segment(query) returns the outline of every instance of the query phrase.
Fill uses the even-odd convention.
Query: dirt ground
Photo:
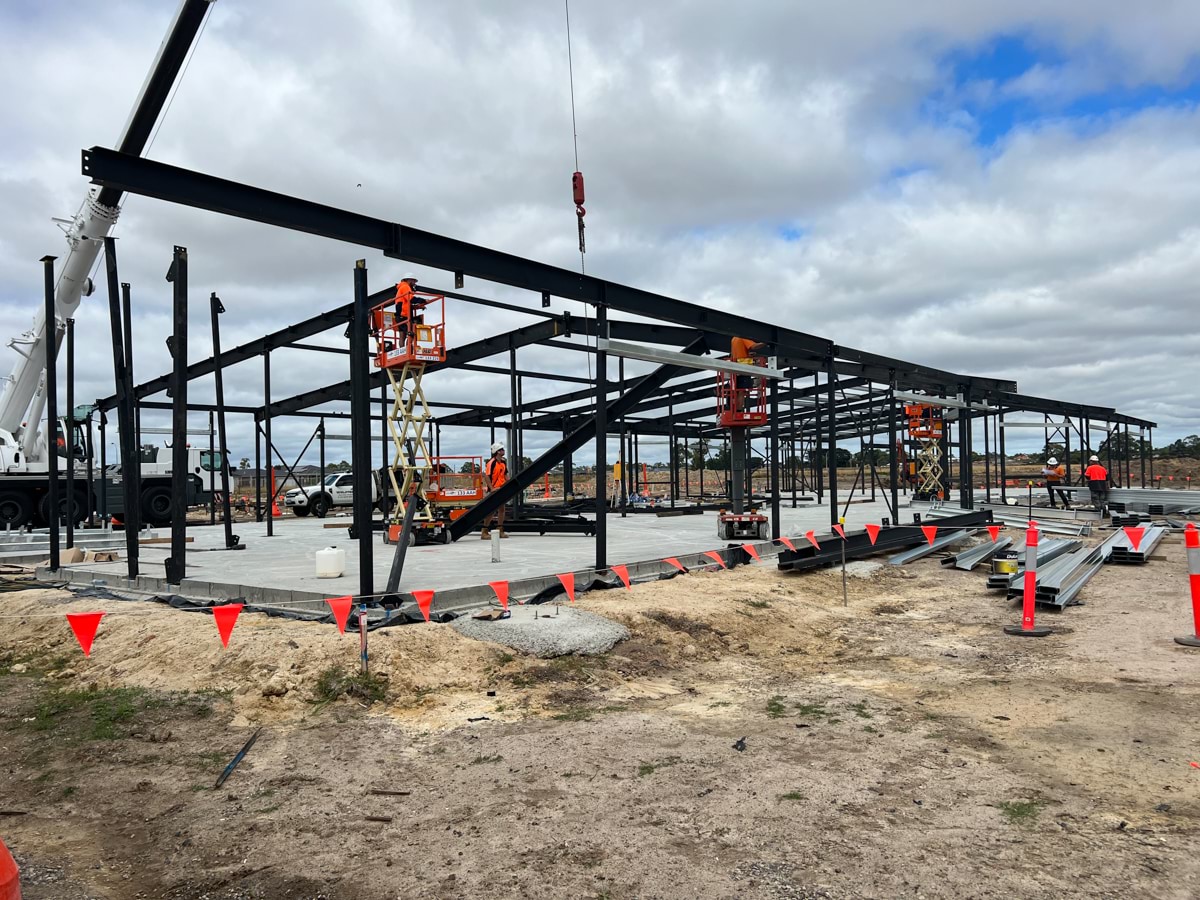
[[[210,616],[141,603],[79,599],[51,590],[0,594],[0,833],[22,863],[25,900],[462,897],[606,898],[1105,897],[1191,898],[1200,895],[1200,654],[1170,640],[1190,630],[1183,547],[1171,536],[1145,567],[1106,567],[1084,591],[1085,605],[1039,617],[1057,630],[1041,640],[1006,637],[1000,627],[1019,618],[1010,605],[984,590],[985,573],[944,570],[931,558],[901,569],[855,564],[844,606],[840,571],[785,575],[769,564],[584,595],[579,606],[625,622],[634,636],[603,657],[533,661],[463,637],[446,625],[410,625],[370,635],[379,703],[337,693],[330,669],[356,667],[359,641],[330,627],[243,614],[225,651]],[[110,609],[86,660],[59,614]],[[258,727],[258,741],[221,789],[213,782]]]

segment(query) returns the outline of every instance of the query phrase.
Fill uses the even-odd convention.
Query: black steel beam
[[[725,335],[746,337],[769,345],[779,352],[841,357],[865,364],[895,368],[911,378],[928,378],[939,384],[973,382],[979,390],[1016,390],[1016,382],[959,375],[834,345],[831,341],[791,329],[623,285],[417,229],[166,164],[98,147],[82,151],[82,173],[99,185],[380,250],[387,256],[511,286],[593,304],[604,303],[608,308]]]
[[[427,366],[426,375],[445,369],[453,369],[465,362],[474,362],[507,351],[510,346],[520,347],[533,343],[538,343],[565,332],[565,325],[560,319],[554,319],[535,323],[512,331],[448,350],[446,362]],[[273,416],[287,415],[322,403],[349,399],[351,384],[348,380],[303,393],[272,404]],[[369,375],[369,385],[373,387],[388,383],[384,371],[375,371]],[[368,306],[373,304],[377,295],[373,295]]]
[[[221,354],[220,365],[225,368],[261,356],[264,350],[286,347],[302,339],[314,336],[349,321],[352,304],[346,304],[226,351]],[[168,373],[134,387],[134,396],[139,399],[149,397],[166,390],[170,385],[172,375]],[[212,373],[215,369],[217,360],[211,358],[189,365],[186,376],[189,381]],[[98,408],[105,411],[116,407],[116,396],[109,396],[96,401]],[[394,293],[394,288],[389,288],[370,297],[372,303],[382,302]]]
[[[598,424],[586,423],[576,429],[503,486],[490,494],[452,524],[449,529],[454,541],[469,533],[495,511],[532,485],[555,466],[598,434]],[[629,407],[637,403],[642,397],[682,371],[681,367],[668,365],[659,368],[644,376],[626,390],[620,398],[606,405],[603,417],[609,421],[619,419]],[[600,484],[605,477],[603,459],[597,459],[597,492],[603,491]],[[702,339],[683,351],[696,354],[703,352],[705,345]],[[599,379],[599,386],[603,387],[605,379]],[[597,417],[597,422],[602,422],[601,417]]]

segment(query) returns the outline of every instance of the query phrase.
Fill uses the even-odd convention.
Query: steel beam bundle
[[[836,534],[827,534],[818,537],[819,549],[808,544],[797,546],[796,550],[785,550],[779,555],[778,568],[784,571],[801,571],[838,564],[843,559],[858,559],[885,552],[896,551],[926,543],[924,533],[917,524],[883,527],[873,545],[866,532],[847,532],[844,540]],[[942,528],[959,528],[982,527],[990,523],[990,515],[982,510],[963,514],[938,524]]]
[[[1039,562],[1035,592],[1035,601],[1040,604],[1064,608],[1074,602],[1080,590],[1104,565],[1104,554],[1101,546],[1090,548],[1082,548],[1059,557],[1042,569]],[[1008,591],[1009,599],[1020,598],[1022,590],[1014,585]]]
[[[1088,536],[1091,532],[1091,522],[1082,522],[1078,524],[1038,521],[1038,531],[1045,533],[1054,533],[1075,536]],[[1018,529],[1026,529],[1030,520],[1028,515],[1020,512],[1004,512],[1000,510],[991,509],[994,521]],[[966,510],[956,507],[934,506],[921,513],[925,517],[938,520],[962,514]],[[1035,509],[1035,519],[1040,511]]]
[[[1137,550],[1133,548],[1132,542],[1127,534],[1123,529],[1116,532],[1105,543],[1110,551],[1106,561],[1116,564],[1143,564],[1148,561],[1149,556],[1166,535],[1168,529],[1161,526],[1152,526],[1146,528]]]
[[[931,543],[908,550],[903,551],[890,557],[887,562],[893,566],[902,566],[930,555],[960,542],[977,533],[973,530],[959,530],[941,534]]]
[[[1051,538],[1040,542],[1038,547],[1037,560],[1039,567],[1063,555],[1079,549],[1083,546],[1081,541],[1077,540],[1055,539]],[[1018,552],[1018,567],[1016,573],[1011,576],[999,574],[993,574],[989,576],[987,586],[988,590],[1009,590],[1015,585],[1020,584],[1024,574],[1024,567],[1025,549]]]
[[[952,567],[966,571],[972,570],[980,564],[991,559],[996,553],[1009,547],[1012,543],[1012,537],[1002,537],[993,542],[988,542],[950,556],[943,558],[941,562],[943,566]]]
[[[1153,515],[1164,515],[1178,513],[1186,514],[1200,512],[1200,493],[1187,490],[1171,490],[1131,488],[1111,488],[1109,494],[1109,508],[1117,512],[1143,512]]]

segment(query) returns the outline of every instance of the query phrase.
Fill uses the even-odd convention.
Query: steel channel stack
[[[1012,537],[1001,537],[995,541],[986,543],[951,556],[947,556],[941,561],[943,566],[952,566],[963,571],[970,571],[980,564],[990,560],[1000,551],[1008,548],[1012,543]]]

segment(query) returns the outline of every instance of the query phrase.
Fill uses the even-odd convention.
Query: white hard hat
[[[503,444],[499,442],[496,442],[492,444],[490,450],[492,456],[504,449]]]
[[[1098,456],[1096,455],[1092,455],[1089,461],[1094,462],[1099,462],[1100,460]]]
[[[1058,465],[1058,460],[1054,457],[1050,457],[1047,461],[1047,465]]]
[[[401,281],[417,281],[418,279],[414,272],[406,272],[402,277]]]

